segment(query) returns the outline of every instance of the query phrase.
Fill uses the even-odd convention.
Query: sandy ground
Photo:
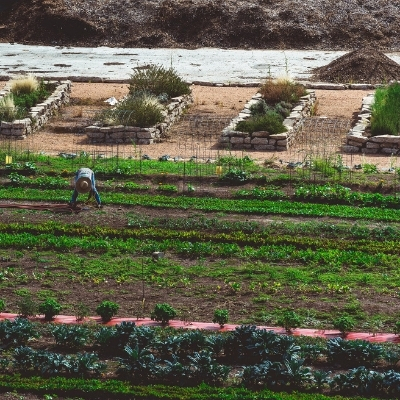
[[[207,137],[206,132],[210,127],[204,129],[204,137],[196,134],[187,134],[190,127],[186,126],[184,134],[182,129],[171,130],[168,138],[164,142],[145,146],[92,144],[88,143],[84,134],[58,133],[53,128],[58,124],[56,119],[46,130],[33,134],[25,140],[16,142],[15,146],[25,147],[35,152],[42,152],[48,154],[89,152],[94,156],[101,153],[107,156],[140,157],[145,154],[153,158],[157,158],[163,155],[169,155],[173,157],[189,158],[195,156],[199,159],[214,159],[227,154],[239,157],[246,155],[259,162],[270,161],[276,161],[283,165],[287,162],[304,161],[311,153],[315,155],[315,143],[312,151],[304,146],[295,148],[285,152],[234,151],[219,148],[215,137]],[[257,88],[192,86],[194,103],[187,114],[206,119],[223,117],[227,119],[236,116],[246,103],[256,92]],[[72,120],[97,107],[104,107],[104,100],[110,97],[121,98],[128,93],[128,84],[72,83],[71,101],[73,105],[66,107],[58,118]],[[350,119],[360,110],[362,98],[371,91],[357,90],[315,90],[318,101],[317,115],[331,118]],[[382,169],[400,166],[397,160],[387,156],[370,156],[343,154],[332,144],[322,141],[316,153],[336,157],[341,156],[345,165],[352,166],[356,164],[367,163],[375,164]]]

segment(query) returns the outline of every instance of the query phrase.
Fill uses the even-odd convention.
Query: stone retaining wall
[[[165,134],[170,128],[175,121],[179,118],[182,113],[193,100],[191,95],[172,98],[170,103],[166,107],[164,114],[165,118],[163,122],[149,128],[145,128],[121,125],[115,126],[103,126],[99,122],[85,128],[86,135],[92,143],[134,143],[140,145],[146,145],[156,143],[161,141]]]
[[[343,151],[348,153],[381,154],[391,155],[392,154],[400,154],[400,136],[387,135],[371,136],[368,132],[370,126],[371,112],[371,106],[374,100],[374,93],[370,93],[365,97],[363,99],[361,108],[357,122],[353,128],[349,132],[346,139],[346,144],[342,148]]]
[[[10,122],[1,121],[0,128],[0,135],[3,136],[14,139],[25,139],[27,135],[43,127],[59,108],[68,103],[70,99],[71,87],[71,81],[67,80],[68,81],[49,81],[49,83],[53,83],[57,85],[56,89],[53,92],[46,100],[38,104],[30,109],[28,117]],[[10,85],[8,83],[0,92],[0,97],[4,97],[10,93],[11,89]]]
[[[260,131],[251,133],[236,131],[235,128],[239,122],[250,117],[250,109],[251,105],[257,103],[261,98],[261,94],[257,94],[249,101],[245,104],[244,108],[237,117],[232,120],[229,126],[224,129],[220,138],[219,142],[221,146],[233,149],[251,149],[259,151],[267,150],[268,151],[285,151],[289,149],[291,144],[295,138],[296,133],[301,126],[304,118],[311,115],[312,107],[316,100],[315,91],[309,91],[307,95],[300,98],[299,102],[292,109],[290,115],[282,122],[287,129],[287,132],[276,134],[271,134],[266,131]]]

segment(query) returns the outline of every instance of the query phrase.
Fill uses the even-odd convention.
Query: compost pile
[[[364,48],[352,51],[333,61],[325,66],[314,69],[312,80],[317,81],[343,83],[360,83],[377,84],[386,83],[392,80],[400,80],[400,65],[381,52],[370,48]]]

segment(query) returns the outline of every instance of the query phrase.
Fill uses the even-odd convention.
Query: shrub
[[[151,319],[160,322],[164,325],[168,324],[170,320],[174,318],[177,314],[176,310],[173,307],[166,303],[162,303],[160,304],[156,304],[154,309],[152,313],[151,314]]]
[[[342,314],[342,315],[333,320],[333,326],[334,328],[339,330],[343,336],[345,336],[353,329],[355,325],[355,321],[354,320],[351,316],[346,314]]]
[[[288,79],[280,79],[276,80],[268,79],[260,88],[259,92],[266,103],[270,105],[274,105],[282,101],[290,103],[296,103],[303,96],[307,94],[305,87],[301,84],[295,83]]]
[[[39,305],[38,309],[39,313],[44,314],[45,318],[46,321],[50,321],[60,312],[62,307],[61,306],[56,300],[51,298],[47,298],[44,302]]]
[[[400,84],[396,82],[393,84],[384,88],[377,88],[374,98],[374,101],[371,107],[371,132],[372,136],[381,135],[398,135],[400,130],[400,117],[398,111],[400,107]]]
[[[278,316],[277,320],[277,324],[280,326],[284,327],[284,328],[288,333],[292,332],[292,330],[302,325],[302,319],[295,311],[291,310],[285,310]]]
[[[152,65],[144,69],[135,69],[129,80],[130,85],[129,88],[129,93],[133,94],[138,91],[146,91],[158,96],[166,94],[169,98],[188,94],[191,92],[189,85],[186,83],[178,76],[176,71],[172,68],[167,69],[162,66]]]
[[[228,315],[228,310],[224,309],[216,309],[214,312],[214,317],[212,322],[214,323],[218,323],[219,324],[221,328],[228,322],[228,318],[229,314]]]
[[[31,294],[27,293],[22,296],[20,300],[17,301],[17,303],[18,313],[20,317],[27,318],[31,316],[33,317],[36,316],[37,310],[37,305],[35,301],[32,298]]]
[[[96,312],[101,318],[103,322],[107,322],[111,320],[113,316],[117,313],[119,309],[119,305],[111,301],[106,300],[102,302],[101,302],[97,308],[96,307]]]
[[[163,120],[163,107],[159,102],[156,97],[148,92],[134,92],[124,100],[117,105],[117,107],[111,110],[107,110],[97,115],[96,118],[101,120],[105,125],[112,125],[121,124],[127,126],[150,127]]]
[[[39,82],[36,77],[29,75],[27,76],[23,76],[19,78],[11,80],[10,82],[11,92],[15,94],[29,94],[35,91],[39,88]]]
[[[88,306],[81,302],[77,303],[79,304],[74,305],[73,310],[74,308],[74,314],[77,321],[81,321],[86,317],[89,315],[89,311],[90,311]]]
[[[266,114],[253,116],[245,120],[239,122],[236,126],[235,130],[239,131],[244,132],[252,133],[258,131],[266,131],[270,134],[276,134],[286,132],[286,128],[283,124],[283,119],[281,115],[274,111],[268,111]]]

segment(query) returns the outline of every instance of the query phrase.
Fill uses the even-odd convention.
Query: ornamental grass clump
[[[16,119],[17,117],[18,110],[15,105],[14,100],[13,94],[9,94],[5,96],[0,98],[0,120],[10,122]]]
[[[189,85],[185,82],[182,79],[172,67],[167,69],[162,66],[152,65],[146,68],[135,69],[129,80],[130,85],[129,88],[129,92],[131,95],[138,91],[144,91],[149,92],[156,96],[160,96],[164,100],[167,98],[190,94],[191,92]]]
[[[32,76],[33,75],[29,75],[27,76],[23,76],[19,78],[11,80],[10,82],[11,92],[17,95],[28,94],[29,94],[39,89],[39,82],[36,77]]]
[[[400,84],[396,82],[389,86],[384,88],[377,88],[374,98],[374,101],[371,107],[371,132],[372,136],[383,135],[393,135],[398,136],[400,131],[400,115],[399,111],[400,107]]]
[[[114,109],[105,111],[99,114],[98,117],[105,125],[119,125],[143,127],[143,128],[150,127],[162,121],[164,117],[164,108],[155,95],[145,91],[138,91],[132,93],[121,102]]]
[[[263,84],[259,90],[263,100],[269,105],[274,105],[282,101],[292,104],[298,102],[301,97],[307,94],[306,90],[304,86],[298,83],[296,83],[287,78],[277,79],[278,80],[269,79]]]

